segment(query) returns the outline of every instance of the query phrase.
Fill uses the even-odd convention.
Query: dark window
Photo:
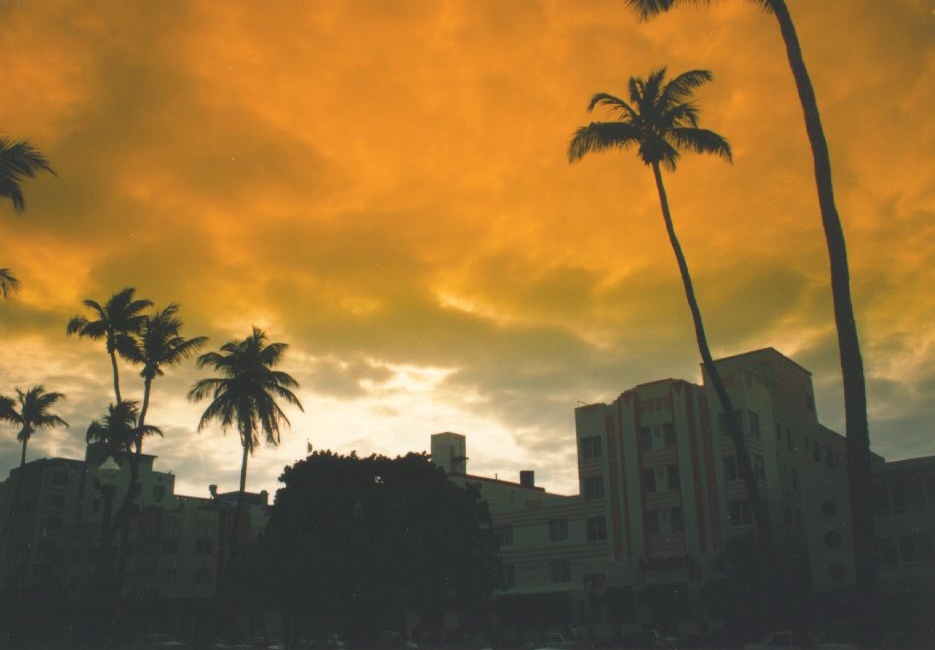
[[[583,488],[583,495],[585,500],[598,500],[604,498],[604,488],[603,479],[601,476],[584,478],[582,482]]]
[[[657,488],[656,485],[656,472],[654,468],[644,469],[644,487],[647,492],[655,492]]]
[[[61,494],[51,493],[44,496],[43,502],[46,507],[53,508],[57,509],[63,507],[65,503],[65,495]]]
[[[581,456],[583,460],[598,458],[603,455],[602,448],[602,442],[600,436],[589,436],[581,439]]]
[[[640,434],[643,447],[644,450],[650,450],[653,448],[652,431],[652,426],[642,426],[640,429]]]
[[[680,477],[678,465],[670,465],[666,468],[667,482],[667,486],[669,490],[676,490],[680,488]]]
[[[775,426],[777,440],[782,440],[782,433],[780,424],[777,422]]]
[[[493,527],[493,533],[500,546],[508,546],[513,544],[513,526],[509,524],[499,525]]]
[[[739,477],[736,456],[725,456],[723,459],[724,472],[725,480],[735,480]]]
[[[197,539],[196,542],[196,553],[202,555],[209,555],[213,553],[214,545],[213,540],[209,539]]]
[[[553,583],[565,583],[571,581],[571,569],[569,560],[556,560],[551,562],[551,577]]]
[[[660,521],[659,512],[655,511],[651,511],[644,514],[644,528],[647,536],[658,535],[660,532]]]
[[[175,568],[169,568],[161,570],[161,583],[167,585],[172,585],[176,584],[177,580],[177,572]]]
[[[749,502],[745,501],[730,501],[727,505],[728,522],[732,526],[741,526],[753,524],[753,514]]]
[[[749,425],[751,437],[752,436],[759,438],[761,435],[760,427],[759,418],[757,413],[752,411],[748,411]]]
[[[725,413],[720,413],[718,416],[719,431],[722,436],[730,436],[730,431],[728,425],[728,419]],[[742,433],[740,414],[740,411],[736,410],[733,413],[733,419]]]
[[[884,485],[875,485],[875,495],[876,499],[875,513],[878,515],[889,515],[891,510],[890,499],[888,486]]]
[[[890,569],[895,569],[898,565],[898,556],[896,540],[892,538],[881,538],[878,542],[880,567],[885,570]]]
[[[512,588],[515,583],[515,572],[514,565],[510,564],[501,564],[499,568],[499,577],[498,581],[499,585],[499,589],[504,590]]]
[[[670,421],[662,424],[663,431],[664,443],[666,447],[672,447],[676,445],[676,431],[674,423]]]
[[[165,494],[165,486],[160,485],[153,488],[153,495],[156,501],[160,501],[164,498]]]
[[[904,565],[908,564],[927,563],[932,562],[935,558],[935,550],[933,550],[932,535],[921,534],[913,535],[902,536],[898,538],[898,543],[900,562]]]
[[[794,450],[794,446],[793,437],[790,428],[786,426],[786,432],[787,448],[790,452]]]
[[[669,527],[671,533],[679,533],[684,531],[684,522],[682,508],[671,508],[669,511]]]
[[[179,552],[179,538],[170,538],[168,539],[164,539],[162,543],[162,552],[167,555],[176,554]]]
[[[766,477],[765,472],[765,467],[764,456],[757,454],[751,454],[751,460],[755,477],[759,480],[765,481]]]
[[[604,517],[595,517],[586,519],[586,527],[587,541],[592,542],[606,540],[607,536],[606,521]]]
[[[553,542],[564,541],[568,539],[568,520],[563,518],[564,519],[554,519],[549,521],[549,539]]]
[[[193,578],[194,584],[199,585],[205,585],[209,583],[212,575],[210,570],[204,569],[199,569],[195,571]]]

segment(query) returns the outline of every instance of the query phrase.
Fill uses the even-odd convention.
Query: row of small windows
[[[724,480],[736,480],[742,478],[740,471],[738,459],[735,455],[723,456]],[[755,453],[751,453],[750,458],[753,471],[756,478],[761,481],[765,481],[766,477],[765,470],[765,461],[762,455]]]
[[[889,484],[877,485],[876,490],[876,515],[896,515],[935,510],[935,477],[931,477],[924,481],[921,477],[915,480],[905,480]]]
[[[653,425],[645,425],[640,427],[640,441],[644,451],[656,449],[662,449],[676,446],[676,431],[674,422],[669,421],[661,424]]]
[[[684,522],[683,513],[681,508],[671,508],[663,510],[649,511],[644,514],[644,531],[647,536],[653,536],[667,534],[677,534],[684,531]]]
[[[881,569],[888,570],[904,567],[935,563],[935,548],[931,534],[914,534],[900,536],[895,538],[880,538],[878,542],[880,565]]]
[[[746,411],[747,415],[748,430],[750,435],[757,438],[761,437],[760,423],[758,413],[751,411]],[[730,436],[729,421],[726,413],[720,413],[718,417],[719,433],[723,436]],[[741,410],[733,410],[733,419],[742,434],[744,430],[743,425],[742,414]]]
[[[606,518],[602,517],[592,517],[585,520],[586,539],[590,542],[607,540]],[[548,521],[549,542],[556,542],[567,541],[569,537],[569,520],[562,517]],[[514,535],[513,524],[501,524],[493,527],[493,533],[500,546],[510,546],[514,544]]]
[[[680,477],[678,465],[669,465],[655,468],[648,468],[644,470],[644,487],[647,492],[656,492],[668,490],[676,490],[680,488]]]

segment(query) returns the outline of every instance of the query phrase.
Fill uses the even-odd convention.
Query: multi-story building
[[[432,458],[460,480],[481,485],[501,539],[504,578],[499,596],[518,625],[536,624],[522,613],[533,598],[540,610],[547,605],[552,625],[618,626],[651,621],[676,623],[698,629],[712,619],[698,594],[708,581],[721,577],[714,564],[732,536],[753,532],[753,519],[745,484],[739,475],[735,448],[726,431],[727,421],[711,389],[676,378],[635,385],[610,403],[581,406],[575,410],[580,494],[570,497],[550,494],[534,486],[530,477],[515,484],[466,475],[464,437],[449,433],[432,436]],[[796,550],[803,560],[815,589],[831,589],[853,585],[844,438],[818,423],[810,372],[770,347],[716,361],[729,392],[769,515],[770,529],[775,542]]]

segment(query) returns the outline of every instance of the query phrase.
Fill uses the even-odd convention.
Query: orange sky
[[[274,489],[282,466],[303,455],[307,438],[317,447],[393,454],[427,448],[429,434],[447,429],[468,435],[469,471],[514,479],[520,469],[536,469],[538,482],[558,491],[576,491],[573,410],[577,402],[609,401],[635,383],[672,376],[698,381],[698,353],[650,173],[632,154],[594,156],[569,167],[565,150],[593,92],[625,93],[627,79],[666,64],[674,74],[690,68],[711,68],[716,79],[698,92],[702,124],[728,137],[735,163],[689,155],[665,182],[716,355],[774,346],[814,372],[821,421],[844,430],[824,245],[803,124],[775,21],[750,3],[724,2],[706,10],[685,9],[641,25],[619,0],[347,0],[260,5],[252,2],[28,2],[2,3],[0,131],[30,140],[50,158],[58,174],[27,183],[25,216],[0,205],[0,266],[14,269],[24,285],[15,300],[0,303],[0,393],[40,383],[69,395],[61,414],[73,424],[68,431],[35,434],[28,456],[82,456],[85,429],[111,399],[109,363],[100,344],[64,336],[65,324],[87,297],[102,300],[128,284],[161,306],[177,300],[189,336],[209,335],[212,349],[258,325],[291,346],[283,367],[301,381],[306,414],[290,411],[294,425],[279,449],[261,449],[250,463],[249,489]],[[838,203],[849,245],[854,295],[868,376],[873,447],[889,459],[935,453],[935,335],[929,325],[935,313],[935,176],[931,152],[935,150],[935,12],[930,0],[789,1],[818,96],[832,153]],[[204,405],[187,405],[183,394],[199,374],[191,363],[156,381],[149,422],[164,427],[166,439],[146,444],[160,468],[176,472],[179,492],[203,495],[211,482],[235,490],[240,460],[237,435],[193,431]],[[0,477],[19,462],[15,429],[2,427]],[[140,380],[126,368],[125,391],[140,398]]]

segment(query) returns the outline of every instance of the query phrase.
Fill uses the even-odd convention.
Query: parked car
[[[794,637],[793,633],[789,631],[781,631],[772,633],[760,642],[744,646],[744,650],[773,650],[777,648],[783,648],[787,650],[857,650],[856,644],[851,643],[822,641],[807,633],[804,643]]]

